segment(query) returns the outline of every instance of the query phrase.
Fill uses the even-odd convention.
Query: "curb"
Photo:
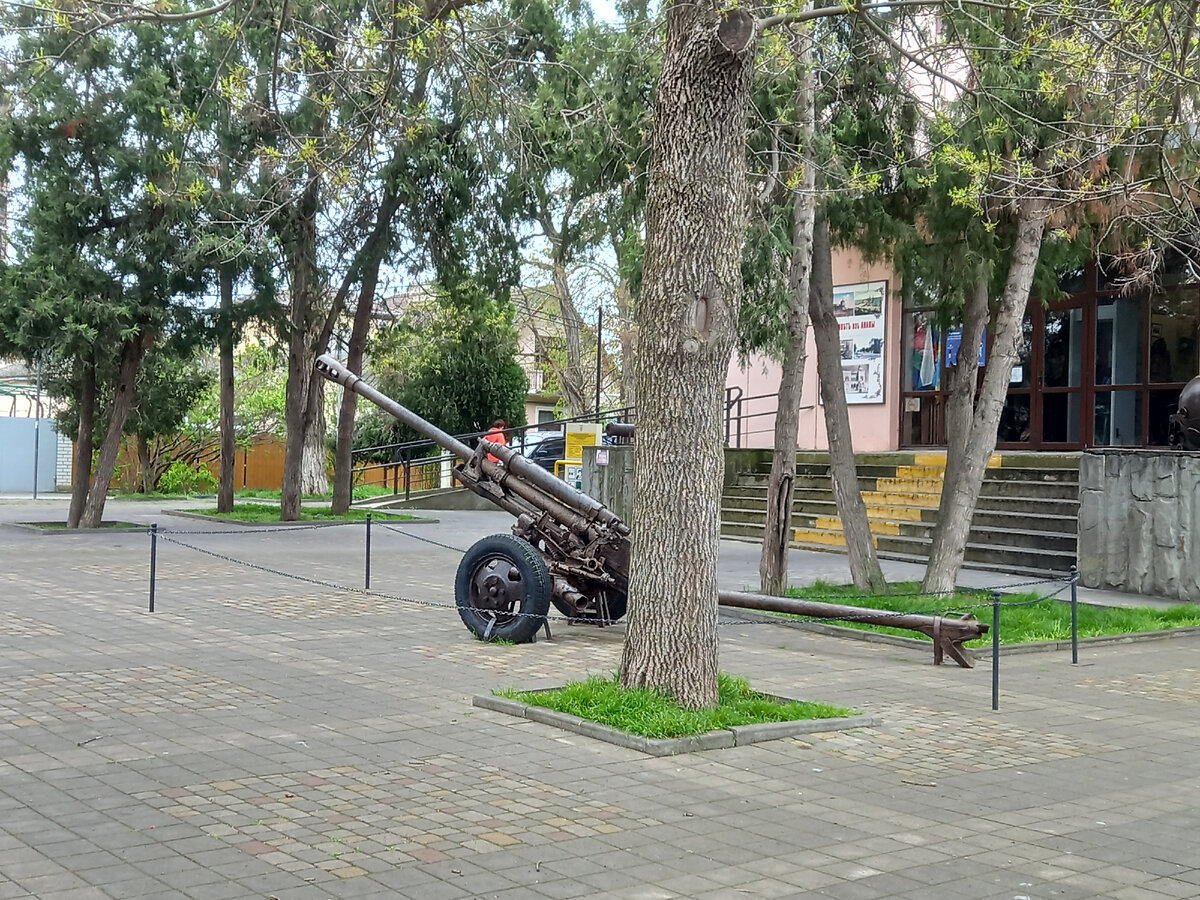
[[[824,635],[927,651],[932,651],[932,641],[867,631],[808,620],[792,619],[756,611],[737,608],[737,616],[752,624],[772,624]],[[1200,626],[1183,626],[1178,628],[1110,635],[1083,637],[1078,639],[1078,647],[1134,643],[1178,638],[1200,633]],[[1000,646],[1000,656],[1069,650],[1073,644],[1069,638],[1064,640],[1005,645]],[[977,659],[991,659],[992,647],[990,640],[985,644],[968,648]]]
[[[320,525],[324,526],[365,525],[365,520],[330,520],[264,521],[253,522],[224,517],[164,508],[160,512],[165,515],[249,527],[268,527],[272,526],[287,527]],[[406,519],[398,519],[396,523],[406,525],[429,524],[437,524],[440,520],[428,518],[410,518]],[[373,524],[382,524],[382,518],[393,518],[395,514],[385,513]]]
[[[657,757],[661,757],[708,750],[725,749],[793,736],[818,732],[841,731],[879,725],[879,719],[868,714],[832,719],[815,719],[745,725],[677,738],[647,738],[561,712],[494,695],[477,695],[472,698],[473,706],[551,726]]]
[[[78,528],[74,529],[60,528],[47,528],[38,523],[20,522],[5,522],[0,524],[33,532],[48,536],[77,535],[128,534],[141,533],[150,534],[150,525],[133,525],[129,527],[104,527],[94,528]],[[62,523],[47,521],[45,525],[56,525]]]

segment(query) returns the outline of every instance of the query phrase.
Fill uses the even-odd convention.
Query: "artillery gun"
[[[332,357],[322,354],[315,363],[318,373],[369,400],[459,459],[452,474],[462,485],[516,517],[511,533],[484,537],[469,548],[458,567],[455,584],[456,604],[465,626],[482,639],[505,639],[518,643],[530,641],[543,626],[551,603],[571,621],[601,625],[617,621],[626,613],[631,531],[612,510],[523,457],[517,449],[483,439],[473,449],[367,384]]]
[[[515,517],[512,534],[495,534],[479,540],[464,553],[455,577],[455,600],[461,618],[468,629],[483,640],[502,639],[522,644],[535,638],[553,604],[570,622],[603,626],[617,621],[626,613],[630,568],[630,529],[612,510],[523,457],[516,449],[481,438],[474,449],[375,389],[332,357],[321,354],[315,367],[322,376],[356,392],[459,459],[452,475],[467,488]],[[837,618],[920,631],[933,639],[935,665],[947,654],[963,667],[972,667],[975,658],[963,642],[981,637],[989,628],[971,616],[954,618],[851,607],[813,601],[725,591],[718,594],[721,606],[772,611],[819,618]],[[620,425],[608,432],[632,438],[632,426]]]

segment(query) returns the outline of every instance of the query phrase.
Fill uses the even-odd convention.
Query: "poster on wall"
[[[838,322],[841,351],[841,363],[847,404],[880,404],[884,402],[887,281],[833,287],[834,312]]]

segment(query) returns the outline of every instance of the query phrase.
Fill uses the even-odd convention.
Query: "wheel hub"
[[[503,617],[510,620],[512,612],[519,608],[525,597],[525,586],[521,578],[520,571],[506,560],[492,558],[482,562],[473,574],[471,596],[472,605],[481,610],[487,610],[495,614],[511,614]]]

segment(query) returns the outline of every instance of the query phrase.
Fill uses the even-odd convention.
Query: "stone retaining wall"
[[[1081,583],[1089,587],[1106,588],[1200,602],[1200,453],[1165,450],[1103,450],[1087,451],[1081,455],[1078,564]]]

